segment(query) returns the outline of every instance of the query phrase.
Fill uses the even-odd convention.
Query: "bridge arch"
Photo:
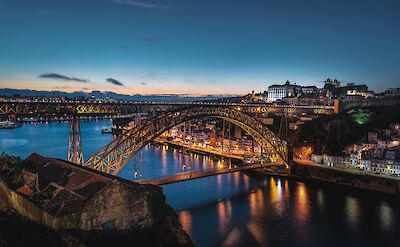
[[[132,158],[145,146],[161,134],[175,126],[193,119],[208,117],[219,118],[224,119],[238,126],[251,135],[255,140],[264,149],[271,159],[281,161],[288,164],[288,149],[286,143],[278,138],[275,134],[259,121],[236,108],[220,106],[193,106],[174,110],[150,119],[140,126],[127,131],[109,143],[101,149],[94,155],[85,162],[85,165],[94,169],[111,174],[116,175],[128,162]]]

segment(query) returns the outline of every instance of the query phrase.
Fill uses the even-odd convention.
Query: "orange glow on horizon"
[[[175,86],[133,86],[129,85],[117,87],[115,86],[96,83],[60,82],[42,82],[30,81],[29,83],[22,81],[10,81],[4,82],[0,81],[0,88],[20,89],[21,90],[57,91],[70,93],[77,92],[108,91],[121,94],[134,95],[138,94],[143,95],[168,95],[181,94],[191,96],[204,96],[212,94],[225,95],[241,95],[246,93],[246,90],[234,89],[231,92],[227,92],[224,86],[219,87],[213,86],[206,90],[201,86],[197,87],[193,86],[181,86],[183,85]]]

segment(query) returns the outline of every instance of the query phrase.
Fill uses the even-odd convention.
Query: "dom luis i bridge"
[[[322,115],[334,113],[334,106],[300,106],[257,104],[201,102],[82,102],[75,101],[71,102],[45,102],[23,101],[0,102],[0,116],[14,120],[22,117],[33,116],[37,117],[62,116],[70,120],[70,127],[68,153],[68,161],[76,163],[106,173],[116,175],[141,149],[168,130],[178,125],[194,119],[207,118],[215,118],[222,119],[235,125],[247,132],[260,146],[264,157],[269,162],[258,164],[249,164],[210,171],[192,172],[184,172],[171,177],[167,177],[156,180],[144,180],[139,182],[158,184],[169,183],[230,172],[247,170],[275,164],[283,165],[288,172],[292,162],[292,149],[290,144],[281,138],[258,119],[257,114],[261,115],[278,114],[283,115],[300,114]],[[109,143],[103,147],[95,154],[86,160],[84,158],[80,133],[79,118],[85,116],[113,115],[113,116],[134,114],[147,112],[148,116],[143,123],[139,124],[117,136]]]

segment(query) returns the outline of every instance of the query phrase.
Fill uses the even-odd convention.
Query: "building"
[[[254,89],[250,95],[250,100],[253,102],[265,102],[267,99],[267,93],[265,90],[262,94],[260,91],[260,93],[256,93],[255,94]]]
[[[337,88],[341,86],[341,82],[340,81],[336,79],[332,80],[329,78],[327,78],[324,82],[324,88],[326,89],[330,89]]]
[[[306,94],[311,95],[309,94],[313,95],[317,94],[319,90],[318,89],[316,86],[304,86],[300,89],[302,90],[302,94]]]
[[[400,96],[400,88],[390,88],[386,90],[385,89],[384,95],[387,96]]]
[[[379,173],[389,175],[394,175],[399,176],[400,174],[400,166],[399,162],[394,161],[390,160],[382,159],[375,159],[371,160],[371,166],[369,170],[371,172],[375,173]]]
[[[280,99],[282,99],[286,97],[290,97],[299,95],[301,93],[302,87],[298,85],[292,84],[288,81],[286,81],[286,83],[282,85],[273,85],[268,87],[268,92],[267,101],[270,102],[274,102]]]
[[[330,166],[337,166],[344,163],[345,159],[343,156],[337,156],[325,155],[324,153],[323,158],[323,165]]]
[[[385,150],[385,159],[392,160],[400,160],[400,146],[396,146],[396,147],[389,148]]]
[[[376,132],[368,132],[368,142],[375,142],[375,144],[378,140],[378,133]]]
[[[368,90],[368,86],[367,86],[364,84],[347,83],[347,85],[346,86],[338,87],[333,90],[333,95],[336,96],[343,96],[348,94],[348,92],[356,92],[358,96],[363,96],[361,97],[365,98],[365,95],[374,95],[369,91]]]
[[[311,154],[313,155],[311,155],[311,160],[318,164],[322,164],[324,159],[324,155]]]
[[[347,89],[347,95],[355,95],[362,96],[364,98],[371,98],[375,97],[375,96],[374,92],[370,91],[360,91],[352,89],[348,90]]]
[[[170,246],[191,242],[180,226],[173,210],[165,203],[165,199],[161,189],[155,186],[138,184],[75,164],[63,160],[43,157],[37,154],[33,154],[17,166],[0,166],[0,209],[11,208],[23,216],[46,225],[55,229],[70,229],[88,231],[109,231],[128,232],[133,231],[137,233],[146,229],[156,229],[161,232],[153,237],[166,241],[170,239],[179,239]],[[171,228],[167,226],[171,223]]]

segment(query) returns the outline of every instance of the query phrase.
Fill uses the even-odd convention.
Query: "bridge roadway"
[[[108,115],[120,115],[138,113],[168,111],[180,108],[194,106],[203,106],[208,107],[219,106],[233,107],[239,110],[249,113],[270,113],[293,114],[300,114],[302,113],[316,115],[334,114],[334,106],[306,106],[284,105],[261,103],[229,103],[207,102],[142,102],[114,101],[110,102],[100,101],[58,101],[54,102],[25,100],[9,100],[0,101],[0,115],[30,116],[69,116],[75,114],[83,116]]]
[[[263,164],[257,163],[251,163],[253,164],[248,164],[236,165],[231,168],[226,167],[222,168],[212,169],[200,171],[184,172],[178,173],[174,175],[161,177],[162,178],[148,179],[138,180],[134,180],[134,182],[142,184],[147,184],[158,185],[156,186],[184,181],[188,180],[195,179],[212,176],[229,173],[240,171],[244,171],[259,168],[266,167],[270,165],[278,165],[275,163],[267,163]]]

